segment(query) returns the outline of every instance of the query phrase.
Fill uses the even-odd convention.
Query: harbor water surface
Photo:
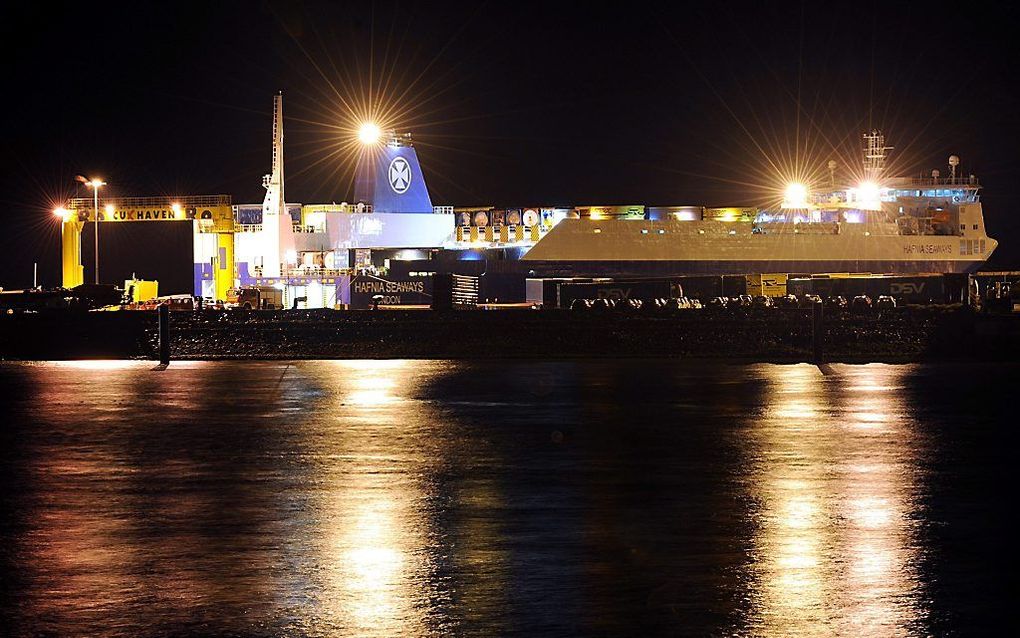
[[[1016,400],[1008,387],[1019,365],[740,365],[652,361],[371,361],[177,362],[158,372],[150,361],[0,364],[0,504],[0,616],[9,635],[110,636],[204,635],[303,636],[589,635],[906,636],[990,634],[1010,627],[1013,540],[1006,530],[1013,504]]]

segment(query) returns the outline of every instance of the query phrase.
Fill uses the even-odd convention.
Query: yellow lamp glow
[[[64,218],[68,215],[69,211],[65,208],[61,206],[56,208],[53,212],[56,217]]]
[[[370,145],[377,143],[381,137],[381,129],[374,122],[366,122],[361,125],[358,132],[359,141],[363,144]]]

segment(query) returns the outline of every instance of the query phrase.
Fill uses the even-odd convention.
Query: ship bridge
[[[928,177],[910,178],[895,178],[888,181],[891,195],[897,198],[912,198],[947,199],[955,203],[970,203],[979,201],[979,191],[981,186],[976,176],[972,175],[965,179]]]

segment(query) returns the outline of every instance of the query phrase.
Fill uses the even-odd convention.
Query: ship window
[[[966,229],[966,224],[960,224],[960,229],[961,231],[965,231]]]
[[[980,253],[983,254],[985,253],[985,240],[981,239],[983,240],[980,240]]]
[[[641,234],[648,234],[648,229],[641,229]]]
[[[595,230],[594,228],[594,233],[598,234],[602,232],[600,228],[596,228]]]
[[[663,234],[666,232],[662,229],[659,229],[658,232],[658,234]]]
[[[973,224],[973,230],[977,230],[978,228],[978,224]]]
[[[967,240],[961,240],[960,243],[960,254],[963,255],[967,254],[966,251]]]

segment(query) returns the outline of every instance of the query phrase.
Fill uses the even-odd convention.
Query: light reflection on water
[[[917,366],[838,366],[826,377],[815,366],[689,366],[659,362],[457,363],[434,361],[341,361],[285,363],[175,363],[162,373],[140,363],[5,365],[0,370],[5,398],[0,413],[12,425],[3,458],[10,523],[0,529],[5,573],[0,607],[17,634],[120,636],[182,634],[421,636],[523,633],[532,635],[729,634],[773,636],[842,634],[873,636],[932,634],[932,581],[922,565],[938,552],[925,535],[933,443],[916,422]]]
[[[405,403],[418,392],[417,377],[408,371],[415,363],[406,361],[326,362],[315,370],[316,380],[331,391],[321,408],[338,417],[328,434],[334,453],[323,463],[321,480],[333,488],[317,492],[318,502],[311,506],[321,514],[311,537],[321,540],[317,558],[323,566],[320,599],[324,618],[348,634],[385,636],[422,635],[429,630],[429,595],[433,580],[433,542],[429,508],[419,472],[425,460],[420,457],[421,436],[426,436],[432,416],[424,403],[408,410]]]
[[[901,383],[908,367],[875,365],[844,368],[839,379],[824,378],[814,366],[803,365],[769,369],[767,391],[775,398],[771,408],[751,429],[751,441],[758,458],[754,468],[759,527],[754,539],[752,599],[756,609],[754,628],[768,635],[810,635],[839,630],[863,636],[905,635],[924,621],[925,610],[916,569],[920,545],[916,528],[904,509],[919,506],[920,474],[915,456],[923,452],[910,431]]]

